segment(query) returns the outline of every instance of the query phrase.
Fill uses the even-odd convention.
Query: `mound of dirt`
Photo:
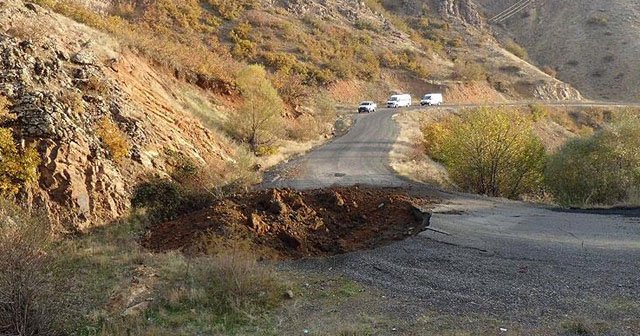
[[[188,215],[177,220],[153,226],[142,241],[142,245],[151,250],[158,252],[172,250],[197,250],[203,236],[211,234],[223,236],[231,234],[248,238],[259,246],[271,251],[279,258],[298,258],[333,255],[363,249],[368,249],[417,234],[429,225],[430,214],[427,210],[433,201],[429,199],[411,197],[401,189],[391,188],[370,188],[353,187],[298,191],[287,189],[269,189],[219,200],[209,208]]]

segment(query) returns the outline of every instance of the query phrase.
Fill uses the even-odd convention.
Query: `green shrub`
[[[256,55],[257,51],[257,44],[253,42],[251,37],[252,31],[252,27],[249,23],[245,22],[241,22],[229,33],[229,37],[234,44],[232,54],[237,57],[243,59],[251,59]]]
[[[131,201],[132,206],[136,209],[141,211],[140,215],[146,215],[148,221],[152,224],[172,220],[189,213],[200,210],[211,204],[216,199],[240,192],[245,192],[249,186],[259,182],[259,178],[254,155],[241,147],[236,151],[232,163],[222,166],[199,165],[190,157],[182,153],[172,150],[165,150],[165,163],[171,167],[171,178],[161,178],[153,177],[135,187]]]
[[[291,75],[284,72],[279,72],[274,75],[273,80],[275,87],[285,103],[295,109],[296,107],[308,104],[311,93],[310,89],[304,82],[304,76],[295,74]]]
[[[570,206],[609,205],[627,202],[640,195],[640,150],[640,119],[636,116],[626,115],[591,136],[571,140],[566,144],[554,155],[550,157],[545,174],[546,182],[558,202],[563,205]]]
[[[270,146],[262,145],[257,148],[255,155],[259,157],[272,156],[278,153],[279,150],[277,146]]]
[[[366,19],[357,19],[354,25],[357,29],[362,30],[367,30],[377,32],[380,28],[375,23],[370,20]]]
[[[262,54],[263,60],[267,66],[271,68],[280,73],[287,74],[291,73],[292,71],[297,72],[302,72],[303,67],[295,56],[291,54],[282,52],[266,52]]]
[[[207,206],[213,199],[213,195],[203,192],[195,192],[174,181],[166,179],[154,179],[140,184],[135,189],[131,202],[132,206],[137,209],[146,211],[146,215],[152,224],[173,220],[184,214],[199,210]]]
[[[474,61],[468,60],[459,59],[454,62],[454,70],[452,76],[456,79],[470,81],[483,81],[487,79],[487,71],[483,65]]]
[[[531,112],[531,116],[533,121],[536,122],[547,119],[549,116],[549,112],[547,107],[543,105],[539,104],[530,104],[529,107]]]
[[[540,140],[534,135],[530,121],[518,112],[485,107],[466,112],[462,117],[451,117],[439,123],[427,125],[423,131],[426,149],[428,154],[446,166],[453,181],[465,191],[501,197],[516,198],[524,194],[541,190],[545,157],[545,150]]]
[[[327,93],[321,92],[315,96],[314,103],[315,110],[314,112],[315,118],[318,122],[331,123],[335,121],[337,117],[337,113],[336,104]]]
[[[248,9],[256,7],[258,5],[258,1],[254,0],[207,0],[206,2],[210,5],[217,11],[219,15],[228,20],[238,18],[242,12]]]
[[[609,22],[609,20],[607,17],[603,16],[593,16],[589,18],[588,18],[586,22],[588,25],[599,26],[607,26]]]

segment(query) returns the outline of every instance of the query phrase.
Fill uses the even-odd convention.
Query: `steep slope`
[[[491,87],[509,99],[574,100],[582,99],[581,93],[570,85],[559,80],[542,71],[538,67],[527,60],[508,51],[494,38],[489,29],[488,19],[480,6],[472,0],[455,1],[451,0],[424,0],[411,2],[382,1],[391,9],[409,22],[418,22],[435,17],[443,19],[449,29],[447,33],[455,43],[449,43],[446,49],[451,58],[461,63],[477,64],[486,75],[476,79],[486,80]],[[458,68],[454,65],[452,72],[454,79]],[[427,37],[432,35],[432,31],[425,31]]]
[[[255,164],[236,160],[241,147],[230,139],[229,116],[237,116],[243,99],[235,82],[236,72],[248,64],[261,63],[269,70],[269,78],[286,104],[280,138],[301,142],[325,133],[331,114],[323,114],[321,105],[350,104],[362,99],[383,99],[392,92],[410,92],[417,96],[430,91],[444,91],[449,102],[480,102],[516,99],[580,99],[580,93],[501,48],[487,32],[485,20],[472,1],[428,0],[415,2],[373,1],[270,1],[266,0],[202,1],[56,0],[7,0],[0,3],[0,95],[8,98],[16,120],[0,125],[12,129],[19,143],[36,145],[42,159],[38,188],[22,195],[42,205],[68,230],[81,229],[115,219],[128,211],[132,188],[141,181],[153,177],[166,177],[185,167],[203,169],[215,185],[237,172],[254,170]]]
[[[472,1],[429,0],[406,2],[369,0],[364,2],[337,1],[279,1],[255,0],[209,1],[210,7],[193,0],[181,2],[107,0],[110,5],[101,19],[92,13],[78,13],[77,8],[55,0],[37,0],[42,3],[51,4],[57,10],[89,24],[114,33],[137,49],[162,63],[168,63],[180,73],[185,69],[227,83],[234,80],[228,76],[235,71],[226,70],[244,62],[263,64],[272,71],[274,81],[287,101],[295,105],[296,97],[288,96],[296,82],[314,88],[327,88],[337,101],[351,104],[363,98],[383,99],[392,91],[412,92],[418,95],[431,90],[452,91],[453,101],[495,100],[495,96],[505,99],[579,99],[581,95],[571,88],[504,52],[485,31],[486,24],[476,5]],[[460,76],[455,63],[456,59],[463,63],[478,63],[489,76]],[[155,39],[172,47],[160,48],[139,38],[134,39],[124,30]],[[459,82],[472,88],[469,92],[488,92],[488,97],[464,97]],[[71,3],[100,8],[106,2],[76,1]],[[188,62],[216,64],[203,73],[202,66],[189,66]],[[197,54],[181,55],[188,49],[200,50]]]
[[[24,4],[20,1],[4,1],[0,7],[0,25],[12,35],[0,34],[0,95],[10,98],[16,119],[10,125],[18,138],[35,145],[41,154],[40,178],[39,187],[30,196],[36,204],[41,204],[68,230],[80,229],[117,218],[128,210],[131,188],[146,175],[168,176],[174,168],[171,164],[173,153],[179,153],[183,159],[211,167],[220,175],[233,164],[234,146],[222,135],[205,128],[181,102],[178,96],[190,91],[206,100],[207,94],[156,71],[143,59],[122,49],[114,39],[40,7]],[[119,138],[131,148],[120,160],[109,146],[113,138]]]
[[[630,100],[637,101],[640,97],[640,74],[637,70],[640,66],[640,61],[637,56],[640,52],[640,4],[634,1],[622,0],[587,0],[583,1],[534,1],[529,5],[495,26],[496,34],[503,39],[511,37],[527,48],[532,59],[541,66],[548,65],[556,70],[560,79],[574,85],[590,98],[610,100]],[[490,18],[518,2],[515,0],[477,0]]]

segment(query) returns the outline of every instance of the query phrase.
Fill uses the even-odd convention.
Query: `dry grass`
[[[9,100],[9,99],[2,95],[0,95],[0,124],[10,121],[15,119],[15,115],[12,114],[9,109],[11,104]]]
[[[528,54],[526,50],[524,48],[514,41],[510,40],[505,45],[505,49],[521,59],[526,59],[528,58]]]
[[[454,64],[453,78],[462,80],[471,81],[485,81],[487,78],[487,71],[485,67],[481,64],[473,60],[469,60],[459,59]]]
[[[434,161],[425,154],[420,126],[432,118],[436,119],[441,115],[446,114],[443,109],[438,109],[436,113],[433,109],[427,114],[412,112],[399,114],[395,119],[400,126],[400,134],[390,156],[392,168],[399,174],[412,180],[424,183],[446,189],[456,189],[451,181],[445,168],[440,164]]]
[[[61,102],[69,109],[75,113],[79,114],[83,114],[85,111],[85,106],[83,98],[81,93],[77,91],[72,91],[64,91],[61,95]]]
[[[232,80],[230,76],[236,67],[236,63],[225,53],[219,53],[219,49],[213,50],[219,44],[214,40],[208,42],[214,45],[207,45],[196,35],[214,27],[212,18],[202,11],[201,7],[192,1],[188,1],[180,5],[174,4],[162,7],[153,7],[145,8],[150,15],[130,22],[125,18],[135,19],[133,8],[124,2],[115,8],[113,15],[102,15],[79,4],[69,1],[39,0],[35,2],[78,21],[113,35],[122,43],[138,51],[157,62],[173,70],[176,75],[207,89],[228,90]],[[171,31],[162,25],[166,21],[176,23],[176,31]]]
[[[198,334],[215,335],[221,334],[228,335],[264,334],[271,330],[269,317],[284,299],[284,291],[288,283],[267,264],[257,261],[257,254],[239,241],[227,241],[223,250],[216,250],[209,256],[189,256],[179,253],[154,254],[141,249],[136,240],[144,233],[145,220],[137,215],[127,220],[74,239],[65,239],[55,257],[60,268],[56,276],[72,279],[76,295],[69,303],[80,319],[66,321],[66,327],[72,334],[91,335],[190,335]]]
[[[65,291],[55,277],[50,275],[56,271],[51,248],[51,234],[48,220],[44,215],[23,209],[4,200],[0,200],[0,335],[63,335],[64,312],[69,312],[65,307],[63,301]]]
[[[120,130],[117,125],[109,117],[103,117],[97,125],[96,132],[110,154],[113,160],[117,162],[128,156],[131,148],[129,141],[125,133]]]

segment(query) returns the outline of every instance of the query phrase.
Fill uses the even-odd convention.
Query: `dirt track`
[[[634,307],[640,307],[640,218],[631,210],[607,214],[565,212],[523,203],[458,194],[447,194],[422,185],[413,185],[395,176],[388,167],[388,153],[399,131],[391,118],[397,111],[383,110],[374,114],[356,116],[356,124],[347,135],[307,155],[277,169],[266,184],[298,188],[363,183],[378,186],[403,186],[414,195],[434,195],[443,199],[443,204],[435,209],[430,226],[451,233],[447,235],[429,231],[401,242],[370,251],[362,251],[320,260],[306,260],[287,264],[282,267],[331,274],[339,274],[386,291],[394,299],[386,303],[389,315],[399,316],[409,324],[422,314],[431,311],[455,314],[474,313],[534,326],[576,314],[590,318],[602,318],[620,323],[612,334],[640,335],[640,318],[633,313],[618,311],[604,317],[603,312],[614,302],[629,302]]]

